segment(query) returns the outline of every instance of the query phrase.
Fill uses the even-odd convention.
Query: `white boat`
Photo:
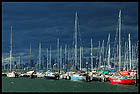
[[[81,81],[79,80],[83,81],[81,80],[86,80],[86,76],[84,76],[81,74],[75,73],[77,74],[70,75],[70,79],[74,81]]]
[[[34,75],[39,78],[43,78],[45,75],[45,73],[39,72],[38,72],[35,74]]]
[[[67,73],[60,73],[60,79],[63,79],[70,80],[70,76],[69,72],[65,72]]]
[[[55,73],[53,72],[46,72],[46,75],[45,73],[44,78],[49,79],[55,79]]]
[[[27,76],[31,76],[34,72],[35,71],[30,71],[26,73]]]
[[[14,72],[9,72],[11,73],[7,73],[7,77],[11,77],[15,78],[16,77],[16,73]]]

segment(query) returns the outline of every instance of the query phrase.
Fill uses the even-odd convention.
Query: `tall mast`
[[[134,45],[132,45],[132,62],[131,60],[132,64],[132,70],[134,67]]]
[[[105,67],[104,58],[104,41],[103,39],[102,48],[102,54],[103,58],[102,56],[103,60],[103,64]]]
[[[119,12],[119,71],[121,68],[121,9]]]
[[[126,54],[127,58],[126,56],[127,62],[127,72],[129,68],[128,66],[129,64],[129,59],[128,61],[129,57],[129,51],[128,47],[129,49],[128,44],[127,42],[127,49]]]
[[[10,45],[11,43],[10,55],[10,73],[12,70],[11,66],[12,60],[12,25],[11,27],[11,40]]]
[[[98,46],[99,52],[99,62],[98,66],[100,69],[101,63],[101,53],[100,44],[100,40],[99,43],[99,48]]]
[[[80,71],[81,69],[81,51],[82,47],[80,45]]]
[[[91,70],[93,70],[93,48],[92,41],[92,37],[91,39]]]
[[[60,46],[60,71],[62,68],[62,46]]]
[[[67,67],[69,70],[69,66],[70,58],[69,59],[70,55],[69,46],[68,47],[68,58]]]
[[[20,70],[21,60],[21,56],[19,56],[19,68]]]
[[[108,40],[108,68],[110,65],[110,35],[109,33]]]
[[[84,53],[83,52],[83,47],[81,47],[81,68],[82,70],[82,66],[83,64],[82,65]]]
[[[50,47],[50,70],[51,68],[51,45]]]
[[[48,69],[48,64],[49,66],[48,61],[48,47],[47,50],[47,71]]]
[[[75,62],[74,66],[76,70],[77,62],[77,31],[78,33],[77,22],[78,18],[77,17],[77,12],[76,10],[75,19]]]
[[[41,68],[41,42],[39,45],[39,71]]]
[[[63,68],[64,66],[64,70],[66,65],[67,59],[67,45],[65,43],[65,57],[64,65]]]
[[[31,69],[31,42],[30,45],[30,52],[29,61],[29,65]]]
[[[131,45],[130,36],[130,32],[129,34],[129,67],[130,65],[129,69],[131,69]]]
[[[125,41],[125,51],[124,64],[124,70],[126,70],[126,66],[127,56],[127,45]]]
[[[59,55],[59,38],[57,38],[57,60],[58,72],[60,68]]]
[[[136,59],[137,65],[136,63],[137,66],[136,67],[138,71],[138,67],[139,57],[138,51],[139,53],[138,45],[139,47],[138,42],[140,41],[137,41],[136,52]]]

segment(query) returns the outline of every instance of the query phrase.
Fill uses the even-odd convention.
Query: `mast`
[[[30,45],[30,52],[29,61],[29,65],[31,69],[31,42]]]
[[[68,45],[68,58],[67,67],[69,70],[69,65],[70,57],[69,59],[70,54],[69,47]]]
[[[60,46],[60,71],[62,68],[62,46]]]
[[[11,38],[10,45],[11,43],[10,55],[10,73],[12,70],[11,66],[12,60],[12,25],[11,27]]]
[[[39,71],[41,68],[41,42],[39,45]]]
[[[51,68],[51,45],[50,47],[50,70]]]
[[[102,52],[103,64],[105,67],[104,56],[104,41],[103,39],[102,46]]]
[[[102,66],[101,65],[101,53],[100,44],[100,40],[99,42],[99,48],[98,46],[99,52],[98,50],[99,54],[99,58],[98,56],[99,60],[99,65],[98,63],[99,66],[98,67]]]
[[[82,65],[84,53],[83,52],[83,47],[81,47],[81,68],[82,70],[82,66],[83,64]]]
[[[117,43],[117,51],[116,56],[116,60],[119,64],[118,60],[119,62],[119,45]],[[117,65],[118,65],[118,64],[117,63]]]
[[[75,19],[75,62],[74,66],[76,70],[77,62],[77,31],[78,33],[77,22],[78,18],[77,17],[77,12],[76,10]]]
[[[108,40],[108,68],[110,65],[110,35],[109,33]]]
[[[134,45],[132,45],[132,62],[131,60],[132,64],[132,70],[134,67]]]
[[[60,73],[60,68],[59,55],[59,38],[57,38],[57,62],[58,70]]]
[[[126,70],[126,66],[127,56],[126,58],[127,54],[127,49],[126,45],[127,46],[125,41],[125,50],[124,54],[125,52],[124,59],[124,70]]]
[[[93,70],[93,48],[92,41],[92,37],[91,39],[91,70]]]
[[[138,45],[139,47],[138,42],[140,41],[137,41],[136,50],[136,59],[137,65],[136,63],[137,67],[136,65],[137,71],[139,66],[138,65],[139,60],[139,56],[138,51],[139,53]]]
[[[81,69],[81,53],[82,47],[80,45],[80,71]]]
[[[65,59],[63,68],[65,69],[66,64],[67,60],[67,45],[65,43]]]
[[[130,36],[130,32],[129,34],[129,67],[130,65],[129,69],[131,69],[131,45]]]
[[[47,50],[47,71],[48,69],[48,64],[49,66],[48,61],[48,47]]]
[[[19,56],[19,68],[20,70],[21,60],[21,56]]]
[[[129,49],[128,44],[127,42],[126,49],[127,49],[126,54],[127,66],[127,72],[129,68],[128,66],[129,64],[129,59],[128,61],[129,57],[129,51],[128,47]]]
[[[121,68],[121,9],[119,12],[119,71]]]

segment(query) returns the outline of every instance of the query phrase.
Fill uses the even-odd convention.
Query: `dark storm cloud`
[[[78,18],[81,37],[83,43],[85,47],[90,47],[90,39],[93,38],[93,41],[94,47],[98,46],[98,40],[102,41],[104,39],[106,43],[109,32],[111,35],[111,42],[113,42],[115,38],[115,34],[117,26],[118,20],[119,11],[121,8],[122,12],[122,39],[126,37],[125,41],[128,37],[128,33],[131,33],[131,37],[134,42],[133,43],[137,42],[138,38],[138,7],[138,3],[130,2],[95,2],[91,3],[85,2],[79,2],[75,3],[71,2],[66,3],[64,2],[56,2],[54,3],[50,2],[46,3],[38,2],[34,3],[30,2],[31,3],[22,2],[24,3],[10,2],[3,2],[2,5],[2,47],[4,52],[9,52],[10,38],[10,27],[12,24],[13,28],[13,43],[15,48],[14,49],[21,51],[24,49],[29,49],[29,44],[31,43],[33,48],[38,49],[39,45],[39,42],[42,42],[43,48],[52,47],[52,49],[56,49],[56,46],[57,38],[60,38],[60,44],[62,45],[67,44],[72,45],[74,37],[74,20],[76,10],[78,13]]]

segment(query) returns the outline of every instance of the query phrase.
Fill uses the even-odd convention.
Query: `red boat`
[[[134,70],[130,69],[129,72],[135,72],[133,73],[138,72],[138,70]]]
[[[109,77],[110,83],[115,84],[135,84],[135,79],[124,79],[114,78],[110,78]]]
[[[119,71],[121,70],[118,71],[120,75],[129,75],[129,72],[125,71]]]

